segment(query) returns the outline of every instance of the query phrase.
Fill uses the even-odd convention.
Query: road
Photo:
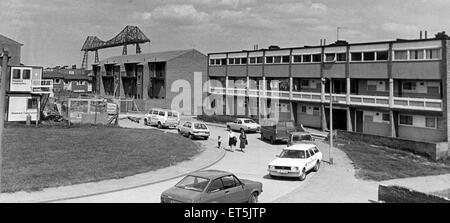
[[[266,203],[272,202],[294,191],[302,190],[301,188],[313,183],[316,178],[320,175],[320,169],[318,173],[313,172],[309,173],[306,180],[302,182],[294,179],[271,179],[267,174],[267,164],[276,157],[286,145],[284,144],[272,145],[267,142],[260,140],[260,133],[256,134],[248,134],[248,140],[249,144],[244,153],[238,150],[231,152],[227,152],[226,156],[220,161],[207,169],[215,169],[228,171],[233,173],[239,178],[243,178],[261,182],[263,183],[263,192],[259,198],[259,202]],[[160,203],[160,194],[165,190],[175,185],[182,177],[175,179],[147,186],[126,190],[104,194],[75,199],[60,201],[70,203],[76,202],[87,203]],[[219,149],[211,146],[216,144],[219,134],[222,138],[227,139],[225,128],[210,126],[211,136],[207,141],[201,142],[208,146],[208,149]],[[164,130],[169,132],[176,133],[176,130]],[[318,148],[323,151],[327,148]],[[227,140],[223,142],[227,145]]]

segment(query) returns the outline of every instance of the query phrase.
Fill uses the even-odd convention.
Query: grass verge
[[[200,147],[189,140],[174,134],[168,134],[157,130],[127,129],[117,127],[97,126],[73,126],[69,128],[65,126],[33,127],[26,127],[15,125],[11,125],[6,128],[4,139],[2,186],[2,192],[29,191],[34,191],[49,187],[63,186],[82,183],[99,181],[107,179],[117,179],[170,166],[182,161],[190,159],[201,151]]]
[[[381,181],[400,178],[414,177],[445,174],[450,174],[450,159],[437,162],[427,159],[427,158],[404,151],[396,150],[390,148],[371,145],[363,142],[356,142],[342,139],[338,139],[335,144],[346,153],[353,162],[357,171],[356,176],[361,179],[370,180]]]

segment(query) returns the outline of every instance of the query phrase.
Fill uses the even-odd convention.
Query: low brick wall
[[[383,185],[379,185],[378,194],[378,201],[382,202],[391,203],[450,203],[450,199],[431,194],[424,193],[407,188],[399,186],[393,185],[387,186]]]
[[[375,145],[388,147],[394,149],[402,150],[411,152],[415,154],[421,155],[429,158],[433,160],[437,160],[444,159],[448,157],[448,143],[439,143],[423,142],[389,137],[373,135],[361,133],[338,130],[337,137],[339,138],[348,139],[353,141],[357,141],[364,142]]]

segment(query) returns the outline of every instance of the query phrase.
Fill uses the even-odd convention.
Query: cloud
[[[281,3],[277,4],[273,3],[271,4],[267,4],[265,10],[270,11],[268,10],[273,10],[273,12],[277,13],[277,14],[286,16],[286,14],[293,15],[295,15],[299,17],[316,16],[322,16],[327,14],[328,12],[328,8],[325,4],[319,3],[314,3],[292,2],[288,2],[286,3]]]
[[[419,27],[415,25],[404,24],[396,23],[383,23],[381,27],[382,29],[389,32],[404,33],[415,33],[419,31]]]
[[[205,23],[209,21],[209,14],[203,12],[197,11],[193,5],[176,5],[172,4],[170,5],[165,5],[156,7],[153,11],[149,12],[145,12],[141,13],[141,17],[145,20],[151,20],[167,24],[174,25],[179,25],[184,26],[189,25],[200,24]]]

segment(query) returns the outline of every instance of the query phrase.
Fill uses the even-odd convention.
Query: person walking
[[[246,146],[247,145],[248,145],[247,137],[244,130],[241,130],[241,133],[239,138],[240,140],[240,148],[242,152],[246,152],[244,150]]]
[[[228,137],[230,150],[232,152],[234,152],[233,146],[237,145],[236,144],[236,137],[231,129],[230,129],[228,133]]]
[[[222,145],[222,140],[221,136],[218,136],[218,148],[221,149]]]

